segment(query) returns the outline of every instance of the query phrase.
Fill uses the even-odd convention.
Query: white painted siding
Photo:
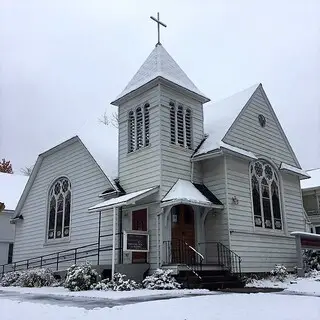
[[[12,218],[13,214],[14,213],[7,212],[5,211],[0,213],[0,265],[5,264],[6,264],[8,260],[8,256],[9,244],[14,242],[14,225],[10,224],[10,219]],[[2,272],[2,270],[0,267],[0,272]]]
[[[242,268],[244,272],[267,272],[271,270],[276,263],[283,264],[291,269],[296,266],[295,239],[288,234],[295,230],[304,231],[304,224],[302,202],[300,190],[300,184],[298,178],[287,174],[279,173],[282,181],[283,223],[285,227],[284,231],[267,230],[254,227],[251,197],[249,171],[249,162],[235,157],[227,156],[227,172],[229,215],[231,236],[231,249],[241,256],[242,260]],[[235,195],[239,201],[238,205],[233,204],[232,198]]]
[[[199,145],[203,138],[203,108],[201,103],[183,95],[179,94],[165,86],[161,86],[161,109],[160,113],[161,123],[161,188],[160,192],[162,197],[166,194],[173,185],[179,178],[183,179],[190,180],[191,176],[191,165],[190,158],[193,153],[195,148]],[[176,145],[171,145],[170,132],[170,101],[175,101],[177,105],[179,102],[184,106],[190,108],[192,111],[192,141],[193,151]],[[196,164],[194,168],[194,182],[201,182],[202,178],[201,164]]]
[[[204,171],[203,182],[208,188],[224,205],[224,210],[216,210],[213,212],[209,212],[205,221],[205,242],[220,242],[229,248],[229,237],[228,218],[226,204],[226,184],[224,166],[224,160],[223,156],[218,158],[210,159],[203,161],[202,166]],[[206,246],[205,254],[207,262],[217,262],[217,255],[216,244],[208,243]]]
[[[97,242],[98,236],[98,213],[88,213],[88,208],[94,205],[101,200],[98,195],[110,186],[106,177],[80,142],[76,142],[44,158],[38,173],[24,204],[21,213],[24,219],[17,221],[14,251],[14,261],[18,261],[73,248]],[[48,191],[53,181],[60,176],[67,176],[70,180],[72,188],[71,226],[70,241],[66,242],[46,244],[47,203]],[[102,226],[102,233],[112,233],[112,215],[103,213]],[[93,261],[96,258],[88,258]]]
[[[160,185],[160,141],[159,137],[160,133],[159,93],[158,85],[150,90],[129,101],[119,107],[119,175],[120,183],[127,193],[128,193],[154,186]],[[128,154],[128,114],[130,110],[135,110],[138,106],[142,107],[148,102],[150,106],[149,112],[150,122],[150,145]]]
[[[261,87],[254,95],[251,100],[251,102],[242,112],[230,129],[223,141],[229,144],[251,151],[259,156],[267,155],[274,160],[277,165],[279,165],[281,161],[294,166],[299,166],[294,157],[287,143],[280,125],[274,115],[263,95]],[[261,127],[258,118],[258,114],[263,114],[266,119],[266,124],[264,128]]]

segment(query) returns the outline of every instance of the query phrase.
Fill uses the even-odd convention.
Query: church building
[[[226,269],[232,273],[247,273],[268,272],[277,264],[282,264],[292,271],[296,264],[295,238],[289,235],[293,231],[305,231],[306,225],[299,180],[308,178],[308,174],[302,169],[270,103],[262,84],[256,84],[219,102],[211,103],[209,97],[198,89],[159,41],[153,50],[122,92],[112,102],[118,109],[118,179],[112,179],[107,175],[108,170],[90,151],[90,147],[78,135],[39,155],[34,168],[18,204],[13,221],[16,229],[13,255],[14,269],[47,265],[55,270],[64,270],[73,263],[88,260],[105,271],[120,271],[137,278],[153,271],[157,268],[172,268],[175,272]],[[105,154],[108,155],[108,144],[104,142]],[[107,136],[100,136],[101,141],[108,141]]]

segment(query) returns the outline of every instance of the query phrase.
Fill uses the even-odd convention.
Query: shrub
[[[154,290],[166,290],[179,289],[181,288],[181,284],[177,282],[175,278],[172,276],[173,270],[169,270],[157,269],[152,275],[148,276],[143,280],[142,284],[144,288]]]
[[[15,284],[16,285],[23,287],[36,287],[51,286],[55,281],[55,279],[51,270],[46,268],[39,268],[37,269],[32,269],[21,272],[20,275]]]
[[[91,264],[87,262],[81,265],[73,265],[69,268],[67,269],[67,273],[66,278],[64,283],[64,287],[69,289],[71,291],[80,291],[93,289],[95,285],[97,282],[98,275],[96,271],[92,269]]]
[[[320,271],[320,251],[312,250],[305,250],[303,255],[305,267],[306,267],[306,271],[308,272],[311,270],[315,270]]]
[[[281,265],[275,265],[274,269],[271,270],[271,275],[275,277],[277,280],[284,281],[284,279],[288,276],[288,272],[285,266]]]
[[[37,287],[50,286],[55,283],[55,279],[51,270],[46,268],[39,268],[35,269],[30,269],[22,271],[10,272],[6,273],[0,281],[0,285],[5,286],[10,286],[33,287]]]
[[[123,291],[129,291],[134,290],[139,288],[139,286],[134,280],[126,279],[126,275],[119,273],[115,273],[112,279],[111,280],[107,279],[105,279],[98,283],[95,287],[96,290],[104,290]]]
[[[9,272],[5,273],[1,279],[0,280],[0,286],[6,287],[10,286],[14,286],[16,282],[19,278],[20,276],[20,272],[16,271],[14,272]]]

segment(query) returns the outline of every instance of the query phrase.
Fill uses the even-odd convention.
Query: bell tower
[[[195,149],[203,139],[203,104],[210,101],[193,83],[160,43],[160,25],[167,26],[159,20],[159,13],[157,18],[151,17],[158,24],[158,42],[148,57],[128,84],[112,104],[118,106],[119,122],[119,149],[118,154],[119,180],[126,192],[132,192],[160,185],[160,197],[164,195],[179,178],[190,180],[191,168],[190,159]]]

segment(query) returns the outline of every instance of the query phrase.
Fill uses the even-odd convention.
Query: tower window
[[[130,111],[128,117],[128,152],[132,152],[150,144],[150,125],[149,110],[150,104],[146,103],[143,108],[139,107],[134,111]]]
[[[191,110],[180,105],[179,104],[177,108],[174,103],[170,103],[171,108],[170,109],[170,138],[171,144],[176,144],[189,149],[192,149],[192,123]]]

